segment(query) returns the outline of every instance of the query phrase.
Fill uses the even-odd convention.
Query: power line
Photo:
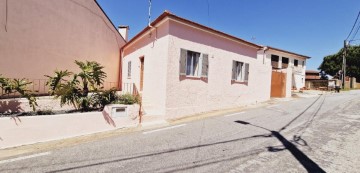
[[[349,34],[346,39],[347,41],[350,36],[357,23],[358,19],[360,15],[360,10],[359,12],[356,19],[354,24]],[[357,31],[358,31],[358,30],[357,29]]]
[[[352,39],[350,40],[354,40],[360,28],[360,21],[355,32],[353,35]]]

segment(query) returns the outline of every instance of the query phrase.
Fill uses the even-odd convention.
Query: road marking
[[[143,132],[143,134],[146,134],[144,135],[148,134],[160,131],[172,129],[184,126],[186,126],[186,124],[179,124],[181,125],[177,125],[163,128],[149,131]]]
[[[49,155],[52,153],[50,152],[43,152],[45,153],[40,153],[26,156],[22,157],[15,158],[11,159],[5,160],[0,161],[0,164],[8,163],[12,162],[17,161],[28,159],[42,156]]]
[[[232,114],[224,115],[224,117],[228,117],[241,114],[246,113],[244,112],[240,112]]]

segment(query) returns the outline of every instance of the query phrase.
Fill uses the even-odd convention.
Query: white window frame
[[[132,65],[131,61],[128,61],[128,65],[127,78],[130,79],[131,77],[131,63]]]
[[[238,82],[245,82],[245,74],[244,76],[245,72],[244,62],[236,61],[235,60],[236,65],[235,63],[235,78],[234,80]]]
[[[187,51],[187,52],[185,64],[185,72],[187,77],[195,77],[199,78],[201,77],[202,69],[202,55],[201,53],[188,50]],[[196,62],[197,60],[196,68],[194,68],[194,62]],[[190,63],[188,63],[189,61],[190,58]]]

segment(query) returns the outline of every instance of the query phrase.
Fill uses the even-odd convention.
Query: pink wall
[[[267,64],[263,64],[263,59],[257,57],[258,48],[248,46],[217,36],[213,35],[192,27],[184,25],[174,21],[170,21],[170,30],[167,81],[166,104],[166,114],[167,118],[176,118],[188,115],[215,110],[235,107],[264,101],[270,99],[270,88],[271,66]],[[208,82],[197,80],[187,79],[179,81],[179,61],[181,48],[199,52],[209,54],[209,67]],[[242,84],[231,84],[232,63],[233,59],[250,64],[249,81],[248,85]]]
[[[137,119],[139,107],[136,103],[135,105],[127,105],[128,116],[114,117],[111,116],[111,109],[108,109],[108,111],[98,112],[79,113],[52,115],[16,117],[12,118],[8,117],[0,117],[0,125],[1,129],[0,134],[0,149],[48,141],[57,140],[101,132],[113,130],[126,127],[137,127],[139,119]]]
[[[123,65],[122,70],[122,78],[123,84],[130,83],[135,83],[138,89],[140,89],[140,57],[144,57],[144,87],[142,92],[143,106],[146,115],[165,115],[166,82],[167,70],[168,46],[169,42],[168,33],[169,33],[168,28],[168,21],[159,26],[154,26],[151,31],[146,33],[140,38],[132,44],[128,45],[124,50],[124,57],[122,61]],[[128,69],[128,62],[131,61],[131,76],[129,79],[127,75]],[[126,90],[125,88],[122,89]]]
[[[93,60],[98,62],[105,66],[105,71],[109,77],[105,81],[112,82],[118,82],[119,78],[120,52],[120,48],[125,42],[97,5],[95,1],[91,0],[56,0],[51,1],[25,0],[7,1],[7,17],[6,14],[6,0],[0,0],[0,55],[1,59],[0,68],[0,73],[7,77],[18,78],[43,79],[45,74],[52,74],[55,69],[68,69],[76,72],[78,68],[74,63],[74,60]]]

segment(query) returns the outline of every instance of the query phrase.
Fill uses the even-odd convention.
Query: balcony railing
[[[285,69],[283,68],[288,68],[288,64],[286,63],[282,63],[282,68]]]
[[[275,68],[279,68],[279,62],[275,61],[271,61],[271,66]]]

